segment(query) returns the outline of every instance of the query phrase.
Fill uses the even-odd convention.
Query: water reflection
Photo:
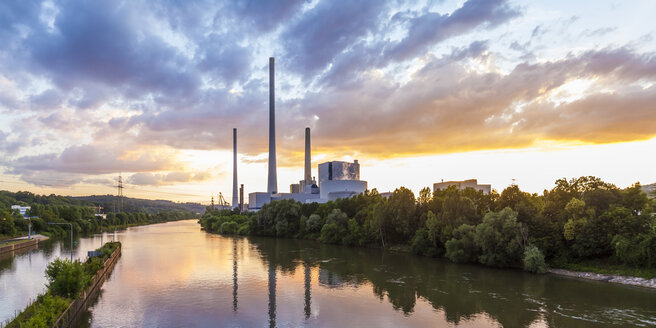
[[[585,327],[654,326],[656,314],[656,291],[547,276],[530,275],[519,271],[498,270],[476,266],[456,265],[443,261],[370,249],[363,249],[324,245],[312,242],[266,238],[229,238],[203,233],[195,222],[187,221],[132,229],[119,238],[124,244],[123,255],[83,325],[97,327],[183,327],[246,326],[250,327],[327,326],[423,327],[431,326],[484,327],[494,326],[517,327]]]
[[[238,306],[238,263],[237,258],[238,260],[237,249],[237,239],[233,239],[233,312],[237,312]]]

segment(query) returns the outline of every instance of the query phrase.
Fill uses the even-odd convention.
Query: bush
[[[44,295],[39,295],[36,301],[29,306],[22,312],[11,322],[5,328],[24,327],[37,327],[42,328],[51,327],[57,319],[66,309],[69,305],[68,301],[58,296],[54,296],[49,292]]]
[[[311,233],[316,232],[320,232],[324,224],[324,221],[320,215],[316,214],[311,214],[313,215],[310,215],[306,223],[307,224],[306,229],[307,231]]]
[[[235,222],[223,222],[220,227],[219,232],[223,234],[235,234],[237,231],[239,227],[237,223]]]
[[[428,232],[425,228],[420,228],[422,229],[417,230],[411,241],[411,248],[412,252],[416,254],[430,256],[432,257],[437,255],[437,250],[432,241],[429,239]]]
[[[533,245],[530,245],[525,249],[523,262],[524,264],[524,270],[530,272],[543,274],[547,271],[547,266],[543,255],[539,248]]]
[[[517,221],[517,213],[509,208],[505,208],[498,213],[492,212],[487,213],[482,223],[476,227],[475,240],[476,244],[481,250],[481,254],[479,257],[479,262],[486,265],[501,267],[505,267],[518,265],[521,260],[521,254],[522,248],[518,240],[519,239],[520,227]]]
[[[321,230],[320,239],[321,242],[331,244],[340,244],[345,233],[345,229],[334,221],[331,221],[325,224]]]
[[[85,271],[84,267],[80,261],[78,260],[71,262],[70,260],[57,258],[57,259],[47,265],[46,276],[49,282],[48,286],[51,292],[56,296],[60,296],[66,298],[77,298],[79,294],[90,282],[90,277]]]
[[[479,251],[476,245],[475,240],[476,227],[466,224],[459,227],[453,232],[454,238],[453,238],[446,242],[446,257],[450,260],[456,263],[460,263],[475,262]]]

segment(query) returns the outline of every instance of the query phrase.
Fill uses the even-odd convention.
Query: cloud
[[[429,46],[455,36],[467,33],[478,27],[485,26],[489,28],[495,27],[519,15],[518,9],[512,7],[504,0],[469,0],[451,14],[441,14],[433,12],[429,12],[410,19],[407,35],[404,39],[389,46],[385,51],[385,57],[396,61],[408,59],[415,55],[425,52]]]
[[[59,153],[51,153],[29,156],[23,156],[7,162],[8,169],[7,173],[28,177],[46,172],[80,174],[96,175],[123,172],[140,172],[174,170],[181,168],[181,164],[171,159],[168,154],[143,151],[136,153],[100,145],[83,145],[70,147]]]
[[[198,172],[194,173],[186,172],[153,173],[147,172],[139,172],[141,173],[136,173],[127,178],[127,182],[134,185],[145,185],[154,186],[169,185],[178,183],[199,182],[206,181],[214,177],[210,172]]]

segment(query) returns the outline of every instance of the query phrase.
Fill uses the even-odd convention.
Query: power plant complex
[[[237,168],[237,128],[233,129],[233,182],[232,209],[237,208],[241,210],[258,211],[266,204],[274,200],[290,199],[303,203],[323,203],[341,198],[351,197],[363,193],[367,190],[367,182],[360,180],[360,165],[357,159],[353,162],[335,161],[325,162],[318,165],[318,183],[311,173],[311,130],[307,126],[305,130],[304,178],[297,183],[291,185],[288,193],[279,192],[277,182],[276,146],[275,127],[275,58],[269,57],[269,145],[267,191],[248,193],[248,205],[246,209],[243,197],[243,185],[238,185]],[[476,179],[462,181],[451,181],[435,183],[433,187],[434,191],[454,186],[460,189],[471,188],[489,195],[492,186],[478,184]],[[388,197],[392,193],[380,193]]]
[[[316,180],[311,173],[311,132],[309,126],[305,130],[305,155],[303,179],[298,183],[290,185],[290,193],[280,193],[277,184],[276,142],[275,133],[275,60],[272,56],[269,60],[269,146],[267,192],[253,192],[248,194],[248,211],[257,211],[264,205],[274,200],[292,199],[302,203],[310,203],[315,202],[322,203],[340,198],[349,197],[365,192],[367,188],[367,182],[359,180],[360,176],[360,165],[356,159],[353,163],[338,161],[321,163],[318,167],[319,181],[318,186]],[[239,188],[237,174],[237,129],[233,129],[233,187],[232,208],[238,207],[243,210],[243,200],[239,200]]]

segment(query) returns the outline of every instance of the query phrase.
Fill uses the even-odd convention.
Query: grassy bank
[[[75,261],[71,261],[67,259],[57,259],[49,264],[45,272],[48,281],[47,290],[43,295],[39,295],[36,300],[20,313],[10,322],[6,326],[7,328],[30,327],[51,327],[57,319],[68,307],[75,299],[79,297],[84,290],[90,286],[93,277],[104,267],[104,263],[119,246],[120,248],[120,242],[108,242],[98,249],[100,256],[88,258],[86,262]]]

